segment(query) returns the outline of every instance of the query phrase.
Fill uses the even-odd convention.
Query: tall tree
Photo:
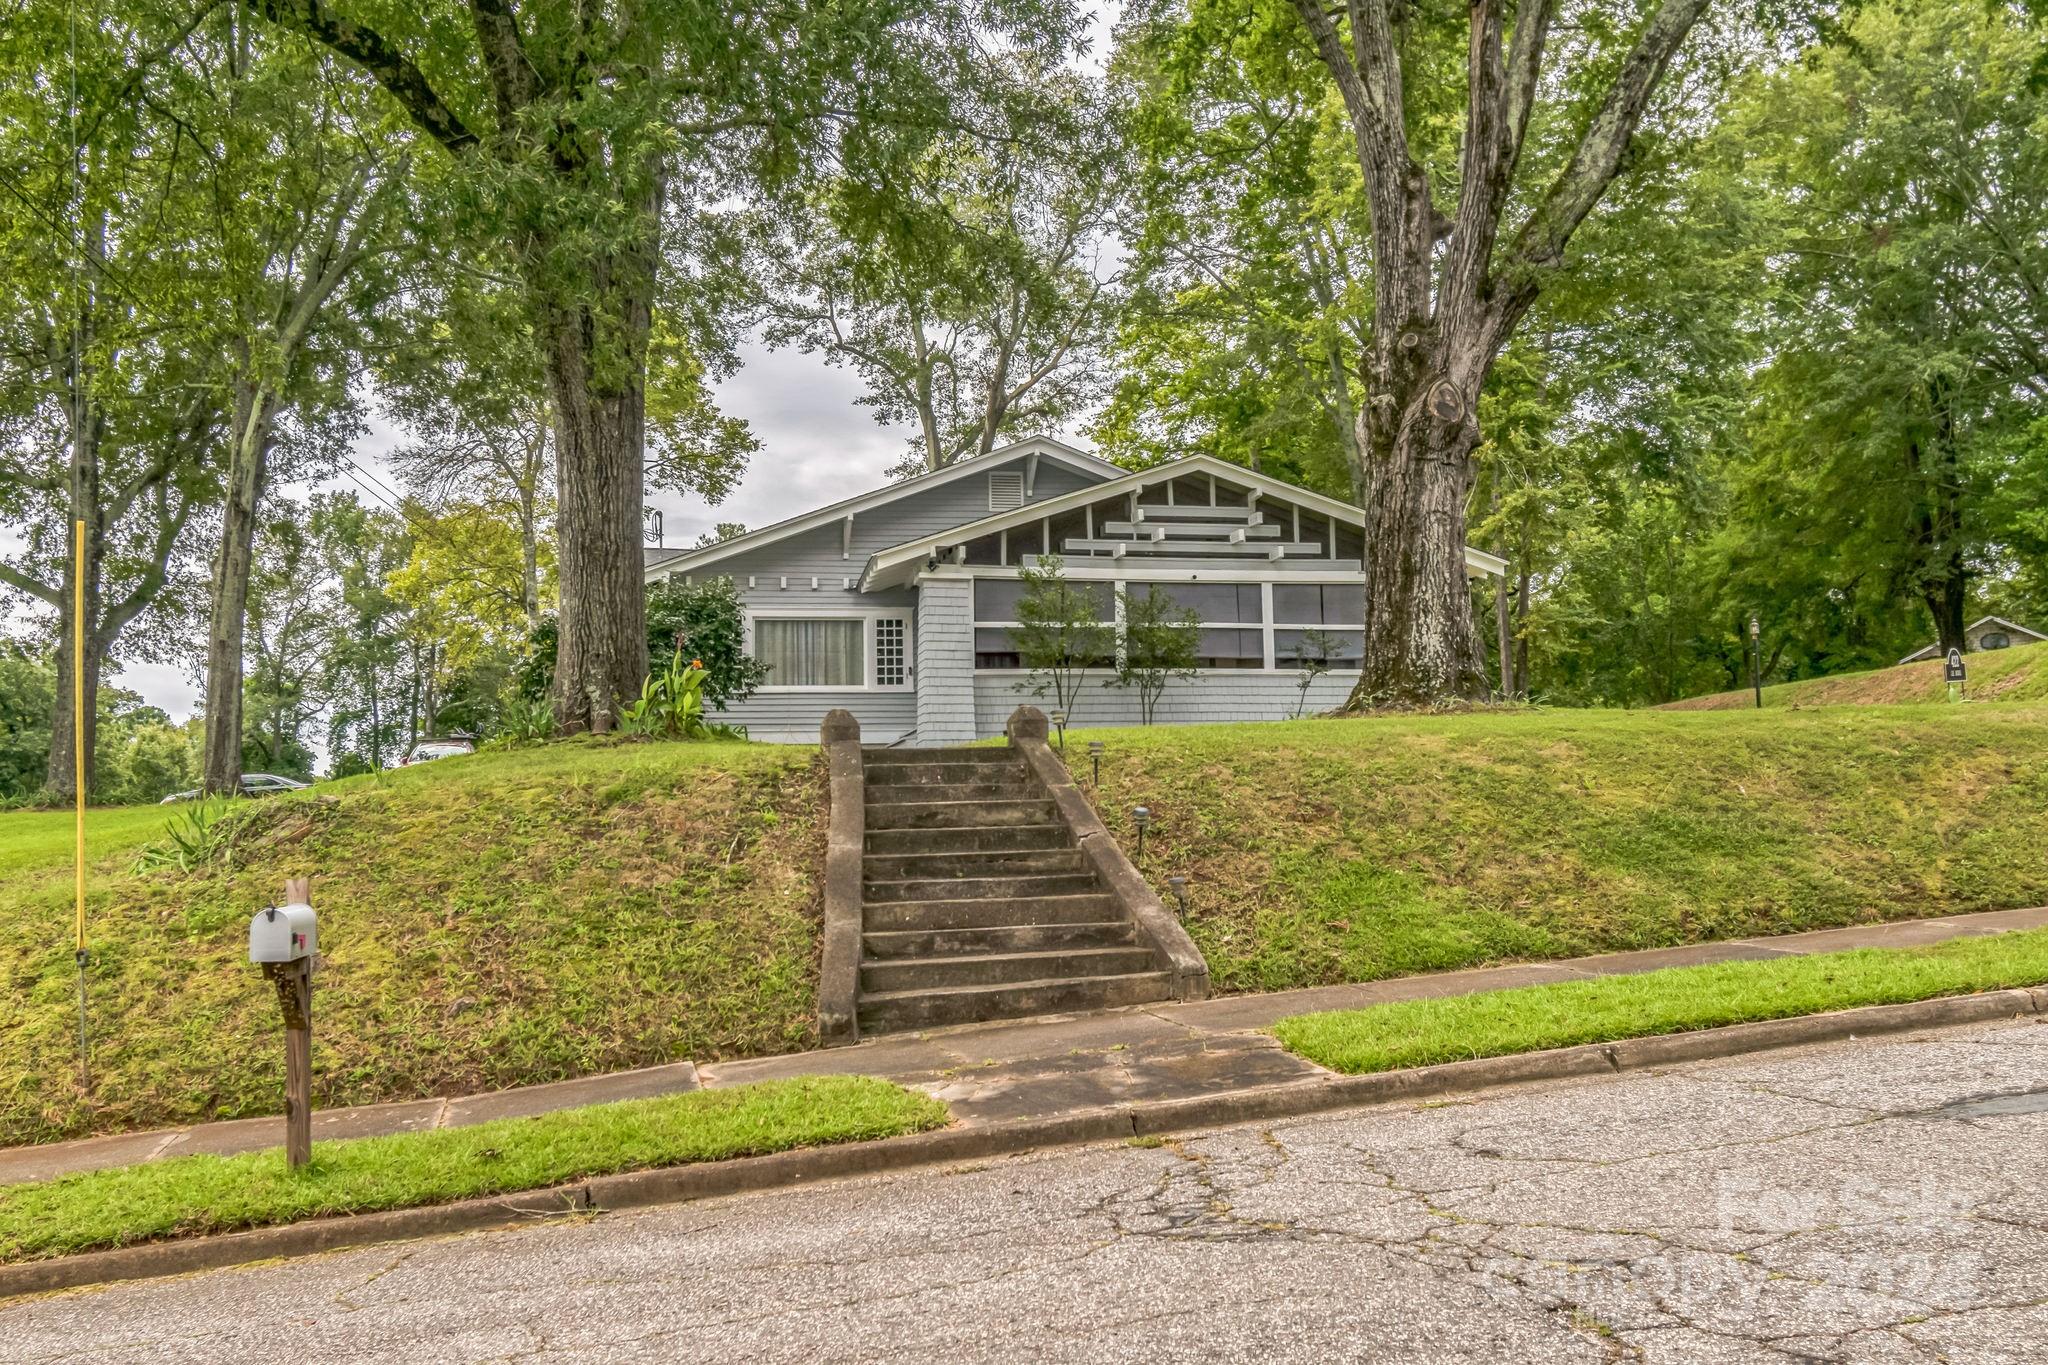
[[[211,794],[239,791],[243,748],[244,642],[256,536],[266,492],[274,481],[280,419],[295,414],[303,431],[331,427],[350,405],[352,363],[379,289],[364,290],[367,265],[404,244],[405,139],[381,124],[358,77],[337,73],[332,59],[297,35],[268,32],[237,8],[218,9],[197,28],[166,94],[193,135],[197,166],[210,203],[216,285],[227,307],[229,413],[219,539],[215,549],[204,675],[206,698],[202,785]]]
[[[1487,688],[1465,577],[1466,506],[1475,471],[1480,393],[1498,356],[1564,258],[1572,238],[1621,170],[1633,137],[1672,59],[1707,7],[1709,0],[1658,0],[1620,22],[1605,5],[1565,5],[1579,49],[1547,86],[1563,93],[1538,117],[1546,54],[1560,6],[1555,0],[1520,0],[1509,15],[1507,0],[1471,0],[1466,27],[1464,97],[1454,164],[1444,151],[1442,91],[1408,60],[1432,52],[1433,11],[1393,0],[1351,0],[1333,12],[1322,0],[1293,0],[1296,13],[1342,100],[1372,220],[1371,338],[1360,363],[1366,396],[1357,416],[1358,484],[1367,518],[1365,660],[1353,704],[1424,702],[1445,696],[1484,696]]]
[[[1300,41],[1290,12],[1248,23],[1242,10],[1223,5],[1184,6],[1180,0],[1147,0],[1126,8],[1112,75],[1118,93],[1130,106],[1134,168],[1123,193],[1122,228],[1129,250],[1129,297],[1117,330],[1115,388],[1092,433],[1116,459],[1148,464],[1198,449],[1344,497],[1356,497],[1356,361],[1367,341],[1370,225],[1354,159],[1320,61]]]
[[[563,729],[609,728],[622,698],[636,692],[646,669],[641,543],[648,345],[657,307],[667,291],[669,315],[702,355],[728,344],[713,324],[729,312],[705,292],[723,241],[721,204],[829,164],[886,184],[936,127],[987,112],[968,97],[990,87],[989,37],[1008,35],[1056,55],[1073,44],[1077,22],[1066,0],[949,0],[945,3],[840,6],[781,0],[738,8],[696,0],[545,5],[489,0],[436,0],[402,11],[352,0],[244,0],[262,15],[308,34],[371,74],[449,158],[467,192],[471,237],[514,265],[547,380],[554,425],[562,602],[552,696]]]
[[[1097,86],[1075,72],[1034,73],[1041,89],[1059,102],[1059,122],[1020,147],[989,147],[966,133],[939,139],[915,166],[914,189],[901,199],[881,199],[855,179],[836,180],[788,216],[770,300],[769,342],[795,345],[856,369],[878,421],[909,423],[915,433],[898,475],[934,471],[989,450],[1004,436],[1059,429],[1093,399],[1117,294],[1108,257],[1110,217],[1118,185],[1119,129]]]
[[[142,4],[100,23],[76,23],[65,6],[39,3],[18,7],[0,33],[0,189],[11,205],[0,225],[0,520],[23,528],[22,549],[0,562],[0,583],[48,609],[58,644],[46,789],[60,798],[74,793],[74,642],[82,644],[85,746],[94,749],[101,672],[120,641],[176,580],[187,526],[212,494],[207,457],[223,414],[217,382],[217,310],[188,267],[201,207],[181,171],[189,148],[184,130],[137,95],[138,83],[181,42],[189,19]],[[85,525],[83,562],[74,553],[73,525]]]
[[[1775,305],[1760,319],[1774,354],[1755,384],[1754,459],[1743,471],[1742,529],[1751,546],[1736,564],[1760,585],[1791,570],[1807,572],[1823,595],[1852,607],[1876,663],[1924,638],[1910,618],[1922,609],[1942,648],[1963,648],[1975,582],[2008,557],[2016,528],[1995,519],[1997,491],[2048,396],[2048,92],[2034,74],[2048,54],[2048,30],[2007,8],[1897,0],[1864,7],[1845,22],[1841,38],[1745,89],[1724,135],[1742,148],[1753,193],[1776,208],[1767,273]]]

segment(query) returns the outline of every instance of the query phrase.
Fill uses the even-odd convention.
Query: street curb
[[[316,1219],[286,1225],[0,1266],[0,1299],[119,1281],[169,1276],[264,1260],[801,1185],[820,1181],[1025,1153],[1041,1148],[1104,1142],[1484,1091],[1530,1082],[1603,1075],[1869,1035],[2048,1013],[2048,986],[1948,997],[1355,1076],[1336,1075],[1185,1099],[1140,1103],[857,1143],[603,1176],[547,1189],[408,1209]]]

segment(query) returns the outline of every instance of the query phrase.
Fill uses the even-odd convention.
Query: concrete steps
[[[1170,998],[1173,984],[1073,841],[1054,804],[1020,757],[1006,748],[865,751],[865,837],[857,1016],[863,1034],[1118,1006]]]
[[[862,1031],[888,1032],[1045,1014],[1104,1009],[1168,999],[1172,988],[1172,973],[1163,970],[1136,974],[1030,981],[999,985],[931,987],[870,993],[863,991],[859,1004]]]

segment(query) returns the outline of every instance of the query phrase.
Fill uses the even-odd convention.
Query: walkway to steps
[[[862,931],[857,1010],[861,1035],[1161,1001],[1172,998],[1172,975],[1159,969],[1020,756],[1011,748],[876,749],[864,750],[865,786]]]
[[[2048,907],[1980,913],[1389,979],[1383,981],[1135,1007],[1091,1015],[1019,1020],[878,1038],[858,1045],[695,1066],[690,1061],[472,1096],[314,1111],[315,1141],[449,1127],[586,1105],[803,1075],[864,1074],[923,1088],[947,1100],[957,1123],[970,1125],[1098,1107],[1105,1104],[1221,1093],[1315,1076],[1321,1069],[1280,1049],[1264,1028],[1295,1014],[1412,999],[1433,998],[1712,962],[1771,959],[1871,947],[1903,947],[2048,927]],[[231,1154],[279,1147],[284,1119],[271,1116],[0,1149],[0,1185],[195,1153]]]

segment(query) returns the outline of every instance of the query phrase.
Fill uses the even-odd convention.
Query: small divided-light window
[[[988,505],[991,512],[1013,510],[1022,506],[1025,501],[1022,472],[1010,471],[993,473],[988,476]]]
[[[881,687],[903,687],[909,682],[907,646],[907,622],[905,618],[878,618],[874,624],[876,686]]]

